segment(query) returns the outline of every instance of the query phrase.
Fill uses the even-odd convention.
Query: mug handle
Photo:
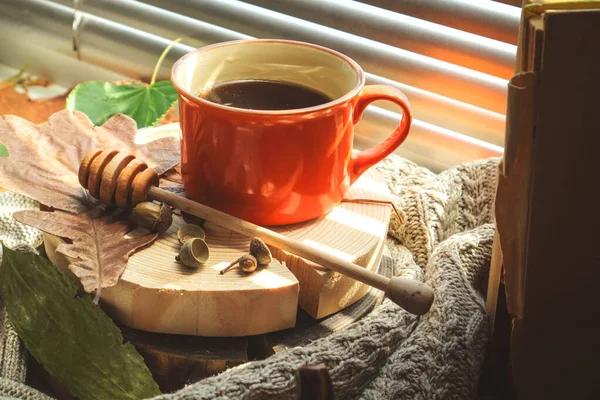
[[[351,184],[357,180],[368,168],[380,161],[390,154],[403,143],[409,132],[412,122],[412,117],[409,102],[405,95],[399,90],[393,87],[384,85],[367,85],[359,92],[353,115],[353,123],[356,125],[360,120],[367,106],[371,103],[378,100],[388,100],[400,106],[402,110],[402,118],[398,126],[388,138],[376,146],[353,155],[348,166],[348,172]]]

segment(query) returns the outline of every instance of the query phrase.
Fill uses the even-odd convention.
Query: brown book
[[[502,163],[496,205],[497,224],[502,254],[494,253],[492,271],[503,262],[508,311],[513,317],[511,340],[511,366],[518,399],[600,399],[600,379],[596,376],[599,371],[600,342],[600,282],[598,278],[600,265],[600,154],[600,2],[539,2],[524,7],[515,75],[510,81],[507,114],[507,132],[504,158]]]

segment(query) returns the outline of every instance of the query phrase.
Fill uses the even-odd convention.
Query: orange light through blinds
[[[183,37],[182,43],[175,46],[160,71],[162,79],[168,79],[169,68],[175,60],[191,49],[222,41],[250,38],[281,38],[311,42],[335,49],[355,59],[367,73],[367,84],[381,83],[396,86],[406,94],[411,102],[415,123],[409,137],[398,153],[437,171],[468,160],[501,155],[504,136],[507,82],[514,68],[520,8],[492,1],[440,0],[366,0],[361,2],[346,0],[218,0],[82,0],[77,14],[71,0],[4,0],[0,6],[0,21],[11,39],[31,46],[33,41],[45,50],[70,57],[80,57],[82,61],[137,79],[148,79],[158,56],[174,38]],[[367,146],[389,134],[400,118],[399,110],[389,103],[378,102],[368,108],[363,120],[357,127],[356,146]],[[79,55],[72,50],[74,14],[81,20],[77,31],[80,47]]]

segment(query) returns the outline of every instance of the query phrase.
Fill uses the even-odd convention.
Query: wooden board
[[[373,271],[378,267],[382,254],[391,214],[391,206],[387,204],[359,203],[344,202],[326,215],[308,222],[280,227],[273,229],[283,234],[305,242]],[[299,306],[314,318],[319,319],[332,314],[356,302],[368,292],[368,286],[338,273],[323,268],[311,262],[274,248],[271,249],[275,257],[283,261],[300,282],[300,291]],[[354,201],[367,200],[391,201],[391,195],[387,186],[375,171],[369,171],[350,187],[345,199]]]
[[[289,328],[295,325],[299,288],[297,279],[277,260],[247,276],[235,268],[223,276],[218,272],[235,259],[248,252],[250,239],[219,227],[208,224],[205,228],[207,236],[206,240],[211,250],[210,260],[202,267],[193,270],[174,261],[180,247],[176,232],[185,222],[178,216],[174,216],[173,225],[150,246],[132,255],[126,269],[116,286],[103,289],[101,303],[104,310],[116,320],[130,327],[145,331],[200,336],[241,336],[254,335]],[[64,270],[69,266],[66,258],[55,251],[58,241],[46,234],[46,252],[51,261]]]
[[[127,328],[122,329],[126,340],[131,342],[142,355],[163,392],[171,392],[179,389],[185,385],[226,370],[226,369],[249,361],[265,359],[272,355],[294,347],[304,346],[314,341],[346,328],[369,313],[383,301],[383,293],[375,289],[369,289],[364,297],[352,305],[341,311],[318,321],[299,309],[296,327],[263,335],[235,338],[197,338],[142,332]],[[385,248],[377,271],[386,276],[391,276],[393,271],[392,258]]]
[[[268,349],[274,353],[278,353],[294,347],[305,346],[311,342],[324,337],[335,332],[344,330],[356,321],[367,315],[376,307],[380,305],[384,297],[384,293],[377,289],[369,288],[364,296],[358,301],[342,310],[320,320],[316,320],[303,311],[299,310],[295,327],[290,329],[270,333],[265,335],[268,345]],[[376,271],[381,274],[388,277],[392,277],[394,270],[393,260],[389,251],[384,244],[382,255]]]
[[[298,305],[314,318],[320,319],[353,304],[365,295],[370,287],[272,247],[276,260],[266,268],[259,268],[254,274],[246,275],[235,269],[224,275],[218,274],[221,269],[248,251],[250,239],[209,223],[205,227],[211,256],[208,262],[198,270],[189,270],[174,261],[180,245],[175,233],[184,221],[175,216],[173,226],[150,246],[137,252],[130,257],[128,265],[117,286],[103,290],[102,306],[113,318],[130,327],[145,331],[202,336],[241,336],[254,335],[294,327]],[[273,228],[278,231],[372,270],[379,265],[392,208],[387,204],[345,202],[320,218],[303,223]],[[358,180],[348,193],[347,199],[390,200],[387,186],[370,173]],[[51,261],[65,269],[69,262],[54,250],[60,241],[46,234],[46,251]]]

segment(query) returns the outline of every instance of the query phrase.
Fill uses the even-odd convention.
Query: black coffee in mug
[[[330,102],[332,99],[320,92],[308,87],[293,83],[280,81],[260,80],[238,80],[219,83],[209,88],[203,90],[197,95],[200,97],[215,103],[238,108],[261,110],[285,110],[306,108],[316,106]]]

